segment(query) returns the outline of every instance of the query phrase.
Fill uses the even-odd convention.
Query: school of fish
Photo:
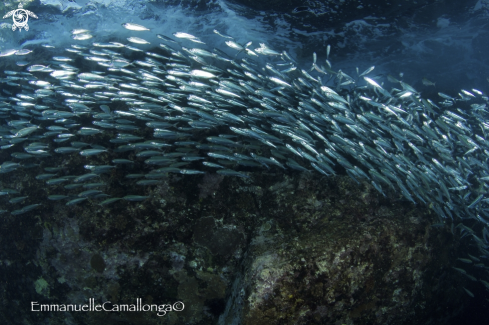
[[[302,67],[285,51],[277,51],[262,43],[257,47],[251,42],[240,44],[230,36],[214,30],[223,40],[225,50],[211,49],[198,37],[179,31],[171,37],[158,34],[161,43],[156,47],[142,37],[130,36],[126,42],[88,43],[93,36],[89,30],[72,30],[72,38],[78,42],[62,50],[44,44],[44,50],[56,54],[49,60],[37,63],[32,50],[9,50],[2,52],[0,56],[29,55],[31,62],[20,60],[14,68],[4,71],[0,79],[3,91],[0,98],[0,142],[2,158],[0,174],[28,168],[40,169],[35,179],[49,188],[48,200],[64,200],[66,205],[83,204],[87,199],[105,206],[119,200],[140,201],[149,198],[150,187],[157,185],[171,172],[185,175],[209,173],[238,177],[251,177],[253,171],[270,169],[317,173],[328,176],[344,172],[357,182],[366,182],[383,195],[388,191],[410,202],[426,204],[438,214],[441,223],[455,223],[464,236],[470,236],[484,258],[489,258],[489,180],[488,97],[478,89],[462,90],[457,94],[438,93],[439,97],[426,99],[410,85],[392,76],[372,76],[374,66],[351,76],[340,70],[334,71],[329,60],[330,46],[326,50],[325,64],[321,64],[314,52],[312,67]],[[8,195],[11,208],[4,208],[1,212],[20,215],[41,207],[43,198],[24,206],[27,197],[13,189],[0,189],[0,195]],[[128,195],[116,198],[104,191],[106,175],[115,168],[124,168]],[[86,165],[80,166],[75,174],[67,175],[60,161],[69,159],[70,154],[85,157]],[[127,22],[121,27],[135,33],[151,33],[150,28]],[[464,220],[478,221],[482,234],[463,224]],[[463,261],[486,267],[477,256]],[[467,274],[464,269],[456,268],[461,274]]]

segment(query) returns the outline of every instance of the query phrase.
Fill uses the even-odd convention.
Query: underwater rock
[[[452,286],[444,270],[448,262],[446,242],[451,236],[445,228],[440,229],[430,226],[437,218],[426,209],[397,201],[380,200],[368,187],[358,186],[346,178],[315,180],[304,175],[294,187],[294,179],[272,185],[266,196],[270,196],[267,201],[275,201],[274,211],[280,212],[261,227],[256,229],[242,266],[242,271],[233,284],[231,298],[227,301],[226,312],[221,316],[219,324],[418,324],[455,314],[455,309],[449,311],[436,305],[433,297],[440,297],[439,304],[448,303],[443,296],[451,296],[452,303],[463,298],[453,296]]]
[[[149,303],[164,304],[182,301],[186,306],[184,312],[173,312],[168,316],[178,324],[319,324],[339,321],[343,324],[420,324],[433,318],[448,319],[467,303],[470,297],[462,291],[464,287],[474,290],[466,279],[450,267],[456,263],[459,241],[446,226],[431,227],[437,220],[435,213],[406,201],[399,193],[389,192],[386,199],[366,182],[357,184],[347,176],[319,177],[304,173],[259,173],[251,179],[224,178],[205,200],[200,197],[201,188],[187,184],[205,184],[205,175],[167,176],[151,193],[153,198],[136,204],[124,201],[110,208],[92,204],[75,208],[76,217],[72,217],[64,204],[53,204],[50,211],[38,210],[39,217],[20,235],[14,231],[3,239],[3,264],[10,281],[0,284],[5,301],[15,298],[27,305],[31,300],[46,303],[87,303],[93,297],[97,302],[132,303],[140,298]],[[76,323],[105,324],[123,320],[129,324],[154,323],[157,318],[154,312],[140,313],[75,313],[70,314]],[[50,290],[37,295],[31,282],[23,281],[25,275],[37,280],[42,276]],[[16,271],[27,254],[34,254],[33,263],[20,275]],[[105,268],[101,273],[89,265],[97,254],[104,258]],[[44,313],[43,317],[55,323],[67,317],[67,313]],[[0,310],[0,316],[12,321],[20,308],[6,314]],[[5,226],[11,228],[19,219],[7,217]],[[33,292],[19,298],[14,292]],[[19,246],[17,237],[24,237],[25,245]],[[18,290],[5,290],[14,285]]]
[[[232,254],[243,241],[243,236],[238,230],[234,229],[216,227],[214,219],[215,218],[210,217],[206,218],[203,218],[197,221],[194,228],[194,242],[200,245],[204,246],[210,250],[212,254],[227,257]]]
[[[106,265],[104,260],[102,256],[98,254],[94,254],[91,259],[90,262],[91,267],[98,272],[102,274],[105,269]]]

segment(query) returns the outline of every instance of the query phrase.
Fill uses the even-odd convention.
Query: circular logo
[[[179,301],[177,302],[175,302],[172,307],[173,307],[174,312],[175,311],[183,311],[185,307],[183,302]]]
[[[16,9],[13,15],[13,20],[15,25],[20,28],[24,27],[27,24],[28,20],[28,15],[25,9]]]

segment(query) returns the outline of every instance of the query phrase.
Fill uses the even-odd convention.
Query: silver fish
[[[151,43],[141,38],[137,37],[130,37],[126,39],[129,40],[127,41],[137,44],[149,44]]]
[[[151,30],[141,25],[133,23],[125,23],[121,25],[128,30],[137,31],[147,31]]]

